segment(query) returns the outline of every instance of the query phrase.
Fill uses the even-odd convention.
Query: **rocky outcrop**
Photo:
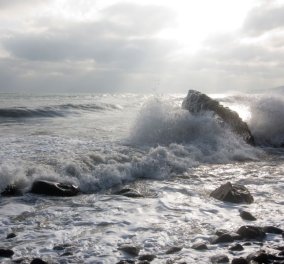
[[[253,202],[254,200],[252,196],[246,187],[242,185],[236,184],[232,184],[228,182],[219,187],[210,194],[213,198],[223,201],[227,202],[236,203],[245,203],[249,204]]]
[[[47,181],[43,180],[39,180],[34,182],[31,189],[31,193],[38,194],[53,196],[73,196],[78,195],[80,191],[78,187],[68,183],[62,183]]]
[[[211,111],[215,113],[220,119],[230,127],[233,132],[239,135],[248,143],[254,145],[254,138],[249,129],[247,124],[242,120],[236,112],[231,110],[228,108],[223,106],[217,101],[202,93],[198,91],[193,90],[189,90],[187,97],[183,100],[182,107],[183,108],[194,114],[199,113],[203,111]]]

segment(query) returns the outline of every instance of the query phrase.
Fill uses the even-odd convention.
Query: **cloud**
[[[255,36],[261,35],[267,32],[277,29],[284,29],[284,5],[271,5],[271,1],[270,4],[267,1],[266,3],[253,9],[248,15],[244,23],[244,27],[243,28],[244,32],[250,35]]]

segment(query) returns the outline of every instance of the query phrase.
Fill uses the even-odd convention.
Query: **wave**
[[[65,104],[53,106],[47,106],[36,108],[21,107],[5,108],[0,108],[0,118],[10,118],[14,119],[21,118],[25,118],[48,117],[63,117],[73,112],[86,111],[97,111],[112,110],[116,110],[121,109],[121,106],[112,104],[107,104],[100,103],[96,104]]]

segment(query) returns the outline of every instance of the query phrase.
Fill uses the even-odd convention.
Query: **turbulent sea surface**
[[[249,210],[258,219],[253,224],[261,226],[270,224],[284,229],[283,207],[284,203],[284,153],[283,149],[284,135],[284,102],[281,96],[263,95],[214,95],[217,100],[236,111],[248,124],[256,140],[256,147],[245,144],[238,136],[219,124],[211,112],[194,115],[180,108],[184,95],[144,95],[128,94],[48,95],[44,96],[7,94],[0,94],[0,192],[9,184],[14,184],[25,193],[21,197],[0,197],[0,247],[12,248],[15,252],[13,259],[39,257],[51,263],[116,263],[120,260],[130,258],[117,248],[126,243],[139,246],[142,254],[151,253],[157,256],[152,263],[165,263],[170,259],[176,263],[184,261],[188,263],[208,263],[211,256],[217,253],[226,253],[231,260],[234,256],[246,256],[251,250],[260,249],[261,245],[254,245],[240,252],[228,253],[228,248],[211,245],[209,250],[200,252],[191,249],[192,244],[199,241],[208,242],[217,229],[223,228],[234,231],[242,225],[249,224],[239,216],[239,209]],[[52,180],[73,183],[79,186],[83,193],[75,197],[50,197],[31,194],[28,190],[36,179]],[[255,202],[249,205],[238,205],[221,202],[210,197],[210,192],[227,181],[245,185],[253,195]],[[125,187],[131,187],[143,194],[145,198],[130,198],[112,193]],[[169,255],[164,253],[173,246],[182,246],[183,250]],[[279,237],[272,235],[263,243],[279,243]],[[54,250],[54,246],[68,244],[64,250]],[[12,232],[17,234],[16,238],[6,239],[6,235]],[[1,263],[10,263],[9,259],[0,259]]]

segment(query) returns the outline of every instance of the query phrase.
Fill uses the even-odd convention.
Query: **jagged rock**
[[[247,239],[263,240],[265,237],[266,236],[261,227],[253,226],[243,226],[239,228],[237,232],[242,238]]]
[[[126,189],[123,189],[119,191],[114,193],[116,195],[120,195],[125,196],[131,198],[139,198],[144,197],[143,195],[136,190],[134,189],[128,188],[124,188]]]
[[[242,219],[250,221],[253,221],[258,220],[249,212],[245,211],[241,210],[243,211],[240,211],[240,215]]]
[[[123,245],[118,248],[118,249],[127,253],[134,256],[138,256],[140,251],[140,248],[139,247],[126,244],[127,245]]]
[[[249,264],[249,262],[245,259],[241,257],[242,258],[236,258],[232,260],[231,264]]]
[[[71,244],[58,244],[60,245],[56,245],[52,248],[54,249],[52,250],[61,251],[69,247],[71,247]]]
[[[43,180],[39,180],[34,182],[31,189],[31,193],[47,195],[52,196],[73,196],[78,195],[80,191],[78,187],[68,183],[62,183],[47,181]]]
[[[230,247],[229,246],[229,250],[234,251],[240,251],[244,250],[243,246],[239,244],[235,244],[237,245],[234,245]]]
[[[249,204],[253,202],[253,197],[245,186],[237,184],[232,184],[229,182],[227,182],[216,189],[209,195],[213,197],[214,198],[223,201],[235,203],[245,203]]]
[[[14,251],[10,249],[0,248],[0,257],[2,257],[9,258],[13,256],[14,252]]]
[[[213,239],[211,243],[213,244],[224,243],[229,243],[234,241],[233,237],[230,234],[226,233],[225,233],[214,239]]]
[[[1,191],[1,195],[4,196],[18,196],[22,195],[22,192],[18,189],[16,185],[12,184],[10,185],[8,185],[2,193]]]
[[[194,114],[204,111],[211,111],[215,113],[220,119],[230,127],[233,132],[239,135],[248,143],[254,145],[254,138],[249,129],[247,124],[242,120],[236,112],[231,110],[228,108],[223,106],[217,101],[202,93],[198,91],[193,90],[189,90],[187,97],[183,100],[182,104],[182,108],[187,110]]]
[[[212,257],[210,258],[212,259],[210,259],[213,264],[218,263],[229,263],[229,258],[225,255],[217,255]]]
[[[208,248],[206,243],[202,242],[197,242],[199,243],[196,243],[192,245],[192,249],[199,250],[207,250]]]
[[[171,254],[181,251],[183,247],[178,246],[174,246],[172,247],[166,251],[166,254]]]
[[[272,226],[265,226],[264,228],[263,226],[263,231],[266,233],[279,234],[283,234],[284,231],[282,229]]]
[[[140,256],[139,256],[138,260],[145,261],[145,260],[150,262],[156,258],[156,255],[152,254],[145,254]]]

